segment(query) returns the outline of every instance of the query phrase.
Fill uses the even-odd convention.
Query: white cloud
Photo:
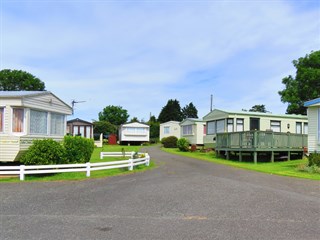
[[[89,120],[107,105],[119,105],[128,110],[130,115],[147,120],[150,112],[157,116],[169,98],[179,99],[182,107],[190,102],[195,104],[201,117],[208,113],[210,105],[210,94],[214,94],[214,103],[217,108],[237,109],[248,108],[256,104],[265,104],[270,111],[286,109],[277,93],[282,88],[281,79],[289,74],[295,74],[291,61],[305,55],[319,46],[320,8],[297,8],[294,2],[281,1],[263,2],[144,2],[132,3],[102,2],[87,2],[43,3],[37,2],[26,4],[3,2],[3,8],[1,68],[25,69],[43,80],[48,89],[66,101],[76,99],[87,101],[77,106],[77,112]]]

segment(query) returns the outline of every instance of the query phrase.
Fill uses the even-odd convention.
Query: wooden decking
[[[280,133],[276,132],[268,131],[247,131],[243,132],[223,133],[217,133],[216,146],[215,150],[219,153],[224,153],[228,160],[230,153],[239,154],[239,161],[242,161],[242,157],[244,153],[248,153],[253,155],[253,161],[257,163],[259,154],[270,155],[270,161],[273,162],[276,154],[290,160],[292,154],[298,154],[302,156],[304,151],[305,147],[307,147],[307,135],[303,134]]]

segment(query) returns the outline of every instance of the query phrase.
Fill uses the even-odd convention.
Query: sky
[[[292,61],[320,49],[320,1],[271,0],[267,1],[250,0],[242,1],[228,0],[197,1],[175,0],[142,1],[72,0],[0,0],[0,68],[27,71],[42,80],[48,90],[70,105],[73,100],[80,102],[75,105],[74,114],[67,119],[80,118],[87,121],[98,120],[98,114],[108,105],[120,106],[128,111],[129,119],[136,117],[142,121],[149,121],[150,114],[157,117],[169,99],[178,99],[181,109],[191,102],[197,107],[199,119],[210,112],[212,94],[213,108],[232,111],[239,111],[263,103],[267,110],[275,114],[282,114],[286,112],[287,104],[282,103],[278,92],[286,87],[281,83],[283,78],[290,75],[295,76],[295,70]]]

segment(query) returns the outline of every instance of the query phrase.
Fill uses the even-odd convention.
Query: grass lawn
[[[53,181],[76,180],[83,180],[87,179],[92,178],[98,178],[117,175],[124,174],[129,174],[137,172],[141,172],[155,167],[155,164],[150,160],[150,166],[141,165],[135,166],[133,171],[128,171],[128,168],[111,169],[103,170],[91,171],[91,176],[88,178],[86,176],[86,172],[57,173],[55,174],[45,174],[25,175],[25,181]],[[124,158],[114,157],[107,157],[103,159],[100,159],[100,152],[121,152],[123,148],[125,152],[130,152],[132,151],[137,152],[142,146],[130,146],[108,145],[104,145],[103,148],[95,148],[90,160],[91,163],[104,162],[109,161],[124,160]],[[13,177],[11,178],[0,178],[0,182],[20,182],[19,177]]]
[[[262,172],[272,174],[286,176],[316,180],[320,180],[320,173],[310,173],[297,170],[297,166],[307,163],[307,160],[295,160],[279,162],[269,163],[261,163],[255,164],[251,162],[242,162],[231,160],[227,160],[215,157],[214,152],[202,153],[198,151],[194,152],[182,152],[175,148],[161,148],[166,152],[194,158],[202,160],[231,166],[245,169],[250,170]]]

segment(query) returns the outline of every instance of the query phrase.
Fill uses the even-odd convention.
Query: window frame
[[[164,126],[163,129],[163,133],[166,134],[170,134],[170,126]]]
[[[244,130],[244,118],[236,118],[236,132],[243,132]],[[239,126],[241,126],[241,130],[238,129]],[[242,122],[239,122],[240,121]]]
[[[303,127],[302,122],[296,122],[296,134],[302,134],[303,132]],[[299,129],[300,127],[300,131],[298,131]]]
[[[48,123],[49,119],[49,113],[47,111],[43,111],[34,109],[30,109],[29,118],[29,131],[30,135],[47,135],[45,136],[49,135]],[[33,132],[34,125],[33,127],[32,124],[32,119],[33,115],[32,117],[33,112],[36,113],[34,112],[40,113],[45,115],[45,132]],[[38,120],[37,122],[39,122]]]
[[[212,135],[216,134],[216,121],[214,120],[212,121],[208,121],[206,125],[207,126],[206,129],[206,134],[208,135]],[[211,131],[212,129],[212,133]],[[212,125],[214,126],[211,126]]]
[[[193,127],[191,126],[194,126],[190,124],[188,125],[181,126],[183,127],[182,131],[184,136],[187,135],[193,135]]]
[[[3,133],[4,131],[4,120],[5,108],[4,107],[0,107],[0,133]]]
[[[50,119],[48,119],[49,123],[48,125],[50,126],[50,135],[58,136],[65,135],[65,117],[67,117],[63,114],[52,112],[50,114]],[[61,130],[60,128],[61,132],[57,133],[57,128],[53,128],[53,126],[56,124],[53,124],[53,121],[55,121],[58,119],[53,116],[60,116],[61,118],[60,120],[62,121]],[[54,130],[56,131],[53,131]]]
[[[26,113],[26,109],[21,107],[13,107],[12,109],[11,126],[11,132],[18,135],[21,135],[25,133],[26,126],[25,125],[26,123],[25,119]],[[21,110],[22,112],[22,123],[20,123],[21,125],[21,129],[22,127],[21,131],[16,131],[14,130],[15,124],[14,118],[15,116],[15,111],[17,110]]]
[[[270,129],[274,132],[281,132],[281,121],[277,120],[270,120]],[[279,127],[279,129],[277,130],[275,130],[275,127]]]

